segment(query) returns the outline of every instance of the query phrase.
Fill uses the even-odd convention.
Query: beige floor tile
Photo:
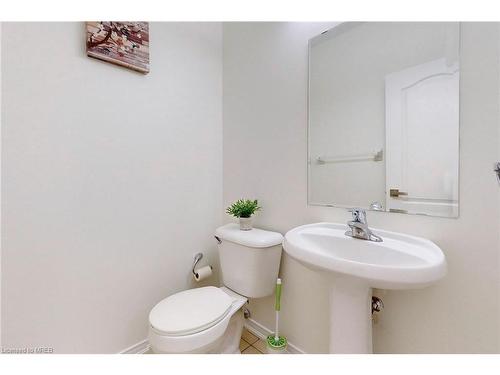
[[[241,338],[239,346],[240,352],[242,352],[250,346],[250,344],[242,339]]]
[[[250,344],[252,344],[258,340],[258,337],[253,334],[250,332],[245,328],[242,333],[242,337],[241,338]]]
[[[264,341],[260,339],[259,339],[254,343],[252,344],[256,349],[263,353],[266,353],[267,351],[267,343]]]
[[[242,352],[242,354],[263,354],[260,352],[252,346],[249,346],[247,349]]]

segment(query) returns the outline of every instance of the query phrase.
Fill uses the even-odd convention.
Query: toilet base
[[[242,309],[239,309],[233,316],[230,321],[225,333],[224,332],[223,339],[221,345],[219,349],[216,353],[227,354],[241,354],[239,347],[240,342],[243,329],[244,318]]]

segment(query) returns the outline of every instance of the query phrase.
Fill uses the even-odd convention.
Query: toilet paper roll
[[[195,270],[194,274],[194,278],[196,281],[197,282],[201,281],[211,276],[212,274],[212,267],[210,266],[205,266]]]

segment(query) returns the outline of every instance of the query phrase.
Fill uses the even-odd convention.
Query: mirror
[[[343,23],[309,40],[309,61],[308,204],[343,207],[359,207],[374,210],[448,217],[458,217],[459,181],[459,23],[447,22],[369,22],[365,23]]]

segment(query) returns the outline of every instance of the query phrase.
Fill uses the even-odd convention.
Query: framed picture
[[[116,64],[144,73],[148,73],[150,69],[149,64],[149,22],[125,22],[103,21],[97,21],[95,22],[86,22],[86,31],[87,35],[86,48],[88,56]]]

